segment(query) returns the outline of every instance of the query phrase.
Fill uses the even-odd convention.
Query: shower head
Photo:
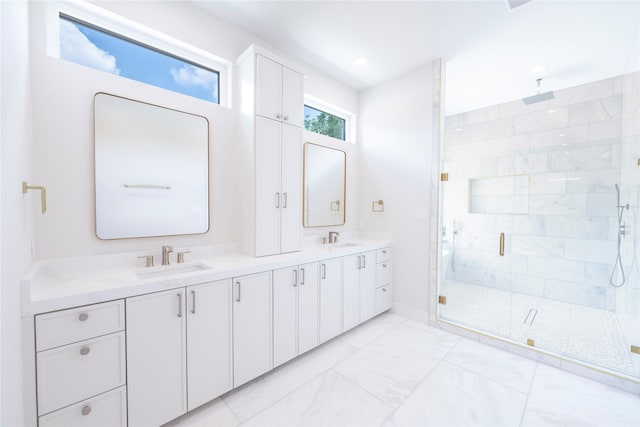
[[[536,79],[538,91],[539,92],[535,95],[523,98],[524,105],[529,105],[540,102],[546,101],[555,98],[553,91],[543,92],[545,93],[540,93],[540,89],[542,78]]]

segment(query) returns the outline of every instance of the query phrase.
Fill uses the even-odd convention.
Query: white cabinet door
[[[256,172],[255,183],[256,195],[255,218],[255,256],[262,256],[280,253],[280,214],[283,197],[281,193],[281,124],[277,122],[256,116],[256,160],[255,164]]]
[[[376,251],[371,251],[361,254],[360,285],[360,323],[368,320],[376,315]]]
[[[272,300],[272,294],[271,271],[251,275],[238,277],[233,280],[233,334],[234,388],[266,372],[272,368],[272,312],[271,308]]]
[[[342,319],[343,315],[342,302],[342,258],[335,258],[320,262],[320,342],[324,342],[342,333]]]
[[[343,331],[346,331],[356,326],[360,323],[360,279],[359,279],[362,262],[361,254],[344,256],[343,261]]]
[[[298,331],[298,321],[297,316],[298,306],[297,302],[298,296],[298,266],[273,271],[273,357],[274,367],[278,366],[290,360],[298,355],[297,341]]]
[[[283,86],[282,84],[283,93],[282,104],[283,122],[302,128],[303,123],[303,109],[304,104],[303,83],[303,76],[299,73],[285,67],[283,67]]]
[[[319,263],[312,263],[299,266],[299,272],[298,299],[298,354],[301,354],[315,347],[319,344]]]
[[[189,411],[211,400],[232,389],[231,332],[231,279],[187,287],[187,329],[188,407]]]
[[[282,127],[282,182],[281,227],[281,252],[291,252],[301,250],[302,246],[302,134],[302,129],[284,124]]]
[[[185,289],[177,289],[168,291],[145,295],[126,299],[127,382],[128,396],[128,425],[132,427],[141,426],[161,425],[185,413],[187,409],[185,331]]]
[[[260,55],[256,55],[256,114],[274,120],[282,121],[282,78],[283,66]]]

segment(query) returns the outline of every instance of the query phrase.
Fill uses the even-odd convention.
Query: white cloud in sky
[[[178,69],[172,68],[170,72],[174,80],[178,85],[187,86],[200,86],[206,89],[211,89],[213,92],[213,97],[217,99],[218,95],[217,75],[213,72],[188,64],[186,64]]]
[[[104,71],[115,74],[120,74],[120,69],[117,68],[116,58],[112,55],[96,46],[71,22],[64,20],[60,20],[60,25],[59,29],[60,35],[60,57],[63,59]]]

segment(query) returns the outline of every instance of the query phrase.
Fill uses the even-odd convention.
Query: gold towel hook
[[[22,185],[22,191],[25,195],[29,190],[39,190],[41,193],[41,199],[42,213],[43,215],[46,211],[46,190],[44,186],[29,186],[27,182],[23,180]]]

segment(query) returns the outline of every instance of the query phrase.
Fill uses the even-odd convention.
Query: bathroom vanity
[[[210,247],[190,247],[192,262],[145,268],[137,253],[37,261],[23,282],[23,320],[25,327],[25,359],[34,362],[27,376],[33,380],[27,385],[33,425],[46,426],[84,426],[88,425],[133,426],[161,425],[257,377],[390,308],[392,289],[392,249],[388,240],[357,240],[327,245],[310,245],[301,252],[258,258],[232,253],[221,253]]]

